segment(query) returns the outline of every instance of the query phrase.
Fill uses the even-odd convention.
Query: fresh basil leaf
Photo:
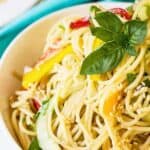
[[[127,35],[129,39],[129,44],[135,46],[133,45],[139,44],[143,42],[147,33],[147,23],[145,21],[135,20],[130,20],[132,21],[127,21],[129,22],[125,23],[124,27],[124,31],[125,35]]]
[[[137,52],[133,46],[128,46],[126,49],[127,53],[131,56],[137,56]]]
[[[39,145],[37,138],[34,138],[31,143],[28,149],[29,150],[42,150]]]
[[[130,73],[128,73],[127,76],[127,80],[130,85],[136,78],[136,74]]]
[[[150,88],[150,80],[148,79],[147,79],[142,82],[144,82],[146,86]]]
[[[94,13],[95,14],[101,11],[101,9],[94,5],[93,4],[90,8],[90,12]]]
[[[83,74],[91,74],[106,73],[107,71],[111,71],[113,69],[119,64],[122,59],[124,55],[124,52],[121,46],[117,45],[116,42],[108,42],[106,43],[95,51],[85,58],[85,59],[82,64],[81,71],[80,73]]]
[[[96,37],[101,39],[102,40],[106,42],[109,41],[116,40],[118,35],[117,33],[113,32],[102,27],[92,27],[90,28],[91,30],[92,35],[96,36]]]
[[[101,26],[106,29],[111,31],[112,32],[120,32],[122,30],[123,24],[119,18],[114,14],[110,12],[102,12],[97,14],[96,14],[95,18],[96,20],[99,24]]]
[[[105,73],[112,70],[119,64],[123,57],[126,51],[129,55],[134,56],[138,55],[135,49],[135,46],[143,42],[147,33],[147,22],[142,21],[138,20],[132,20],[127,22],[123,24],[119,18],[114,14],[110,12],[102,12],[97,14],[96,13],[95,18],[96,20],[100,26],[98,27],[91,27],[91,33],[98,38],[106,42],[106,43],[88,56],[85,59],[82,64],[81,70],[80,74],[92,74]],[[134,78],[134,76],[130,74],[126,76],[130,83]]]

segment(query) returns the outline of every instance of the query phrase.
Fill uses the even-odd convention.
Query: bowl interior
[[[11,111],[8,100],[11,95],[13,95],[16,90],[20,88],[21,84],[21,82],[14,77],[14,73],[16,73],[22,75],[24,66],[27,65],[31,66],[34,64],[41,54],[45,43],[47,34],[52,25],[54,25],[57,21],[66,16],[73,14],[87,14],[89,9],[90,4],[85,4],[87,5],[82,5],[62,10],[47,16],[32,25],[31,25],[18,36],[17,37],[9,46],[3,56],[0,63],[0,73],[1,71],[0,78],[0,110],[2,118],[2,122],[5,124],[4,128],[6,128],[3,130],[7,130],[7,128],[15,140],[16,139],[15,135],[11,126],[10,115],[10,111]],[[125,7],[131,4],[129,3],[102,3],[103,6],[108,8],[115,7]],[[9,137],[11,141],[15,143],[11,136],[8,133],[8,139]],[[0,121],[0,125],[2,124]]]

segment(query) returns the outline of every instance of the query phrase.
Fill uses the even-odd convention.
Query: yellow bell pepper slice
[[[65,47],[56,54],[48,59],[49,60],[46,60],[41,64],[32,69],[31,71],[24,74],[23,79],[22,85],[24,88],[28,88],[31,83],[38,82],[42,79],[41,78],[48,74],[52,68],[53,68],[54,64],[58,63],[63,59],[65,55],[73,53],[73,50],[71,45],[69,45]]]
[[[110,116],[110,115],[114,110],[114,108],[118,102],[120,97],[121,91],[115,88],[108,92],[108,95],[107,95],[105,100],[103,104],[103,114],[106,116]]]
[[[49,73],[50,71],[53,67],[55,63],[59,63],[63,58],[66,55],[70,53],[73,53],[73,50],[71,45],[69,45],[67,46],[60,51],[55,55],[51,57],[47,60],[46,60],[41,64],[32,69],[31,71],[24,74],[23,79],[22,85],[24,88],[28,88],[31,83],[38,82],[40,81],[42,77]],[[99,46],[104,42],[98,39],[95,39],[93,46],[93,49],[95,49],[99,47]],[[100,78],[96,75],[95,75],[94,79],[98,80]],[[82,40],[81,39],[80,44],[82,44]]]
[[[93,81],[99,81],[100,79],[100,75],[90,75],[90,79]]]
[[[104,42],[101,40],[97,38],[94,40],[93,49],[94,50],[100,47]]]

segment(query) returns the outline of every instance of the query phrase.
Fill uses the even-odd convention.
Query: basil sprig
[[[88,56],[87,57],[84,61],[82,65],[81,74],[95,74],[107,72],[108,68],[111,69],[115,68],[121,60],[124,54],[124,50],[114,41],[113,41],[106,43],[101,47],[92,53]]]
[[[95,14],[101,11],[102,10],[95,5],[92,5],[90,8],[90,12]]]
[[[143,42],[147,33],[147,23],[146,21],[134,20],[129,21],[125,23],[124,23],[114,14],[110,12],[102,12],[97,14],[96,14],[95,18],[99,25],[99,27],[92,26],[90,27],[92,35],[93,35],[102,40],[105,42],[103,45],[86,57],[83,62],[82,65],[80,73],[83,74],[94,74],[105,73],[114,69],[121,61],[126,53],[132,56],[137,56],[137,53],[134,47]]]

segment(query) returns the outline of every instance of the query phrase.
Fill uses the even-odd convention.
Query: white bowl
[[[10,117],[9,97],[14,94],[14,93],[21,85],[19,81],[15,78],[13,76],[13,72],[15,71],[20,74],[22,74],[24,66],[27,65],[31,66],[34,64],[41,54],[44,46],[47,34],[52,25],[58,21],[60,19],[68,15],[69,14],[87,14],[89,10],[89,6],[92,4],[84,4],[86,5],[81,5],[65,9],[62,10],[49,15],[41,19],[35,23],[31,25],[18,35],[8,47],[5,52],[1,59],[0,66],[0,110],[1,114],[0,119],[0,142],[1,148],[5,149],[9,149],[13,150],[20,149],[20,146],[19,146],[12,128],[11,126]],[[101,3],[104,7],[108,8],[117,7],[126,7],[130,5],[132,3]]]

